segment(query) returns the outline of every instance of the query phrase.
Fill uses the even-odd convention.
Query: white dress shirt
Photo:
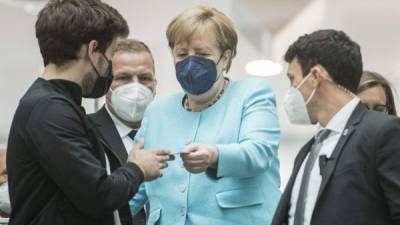
[[[116,117],[111,113],[106,104],[106,106],[105,106],[107,111],[115,125],[120,137],[121,137],[122,141],[127,152],[129,154],[131,150],[132,150],[134,146],[134,142],[132,138],[127,135],[133,130],[133,129],[129,127],[123,123]]]
[[[355,98],[348,103],[339,111],[335,115],[327,124],[326,128],[319,126],[318,131],[322,129],[327,129],[331,130],[330,135],[323,141],[321,149],[318,156],[325,155],[329,158],[331,155],[341,136],[346,125],[348,120],[355,109],[359,102],[359,98]],[[304,220],[304,225],[310,225],[312,215],[317,198],[322,179],[322,177],[320,174],[320,170],[318,160],[317,159],[311,171],[308,189],[305,200],[306,201],[305,210]],[[292,190],[291,197],[289,213],[289,225],[293,225],[297,201],[299,194],[301,182],[304,171],[305,162],[308,160],[308,155],[303,162],[301,167],[298,173]]]

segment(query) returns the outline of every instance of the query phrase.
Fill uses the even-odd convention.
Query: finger
[[[155,173],[155,178],[161,177],[162,176],[162,172],[163,171],[159,170]]]
[[[183,149],[182,153],[188,153],[196,151],[199,147],[201,145],[194,143],[188,145]]]
[[[168,167],[168,163],[160,163],[160,169],[163,169]]]
[[[153,150],[151,151],[157,155],[169,155],[170,153],[170,151],[165,149],[160,149],[156,150]]]
[[[200,167],[207,167],[208,165],[208,164],[202,161],[203,162],[198,162],[190,163],[192,162],[188,163],[184,162],[184,166],[189,168]]]
[[[207,169],[203,167],[189,167],[191,168],[186,168],[189,172],[194,173],[200,173],[205,171]]]
[[[158,161],[163,162],[171,160],[170,159],[170,155],[164,155],[162,156],[156,156]]]
[[[203,151],[198,151],[194,152],[188,153],[184,155],[183,155],[182,159],[185,160],[205,160],[207,157],[206,153]]]
[[[201,159],[201,155],[204,155],[204,153],[203,153],[198,149],[194,150],[190,151],[192,152],[182,152],[180,155],[182,159]]]
[[[187,159],[187,158],[189,154],[188,152],[182,152],[181,151],[180,156],[182,159]]]
[[[142,137],[135,146],[136,151],[137,150],[141,150],[144,149],[144,140]]]
[[[203,165],[207,165],[205,161],[201,160],[187,160],[182,162],[184,162],[184,164],[185,164],[193,166]]]

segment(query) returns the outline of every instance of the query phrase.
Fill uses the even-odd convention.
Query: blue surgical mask
[[[217,79],[217,65],[222,57],[218,60],[217,64],[212,60],[203,57],[193,56],[189,56],[183,60],[175,64],[176,70],[176,75],[177,79],[184,90],[188,93],[194,95],[200,95],[208,91],[213,85]]]

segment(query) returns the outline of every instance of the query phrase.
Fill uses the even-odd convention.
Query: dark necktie
[[[137,132],[137,130],[133,130],[129,132],[128,135],[133,141]]]
[[[312,146],[307,160],[304,168],[304,172],[302,177],[300,189],[299,194],[297,201],[294,219],[294,225],[304,225],[304,217],[306,202],[307,195],[311,172],[316,160],[323,145],[323,141],[328,137],[331,131],[327,129],[324,129],[319,131],[315,137],[315,140]]]

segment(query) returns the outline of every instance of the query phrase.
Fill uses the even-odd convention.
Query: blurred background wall
[[[283,66],[282,70],[273,76],[258,77],[272,84],[277,96],[279,117],[282,129],[282,140],[279,152],[281,166],[282,188],[286,183],[291,170],[294,158],[301,146],[314,134],[315,126],[294,126],[289,124],[283,111],[282,102],[284,94],[289,85],[286,75],[286,66],[282,59],[287,47],[301,35],[318,29],[331,28],[343,30],[361,45],[365,69],[374,70],[384,74],[394,85],[396,89],[400,90],[400,0],[218,0],[148,0],[144,1],[134,0],[105,0],[120,12],[127,20],[131,30],[130,36],[143,41],[148,44],[154,54],[158,83],[157,98],[181,91],[175,78],[174,67],[165,36],[166,27],[173,17],[185,9],[200,5],[212,6],[224,12],[233,19],[239,34],[238,54],[228,75],[231,79],[243,79],[254,77],[245,70],[247,63],[260,59],[268,59]],[[34,25],[37,13],[46,1],[42,0],[0,0],[0,100],[0,148],[5,147],[12,118],[19,100],[31,83],[41,74],[43,69],[41,57],[35,36]],[[85,100],[84,105],[88,112],[94,112],[96,105],[93,100]]]

